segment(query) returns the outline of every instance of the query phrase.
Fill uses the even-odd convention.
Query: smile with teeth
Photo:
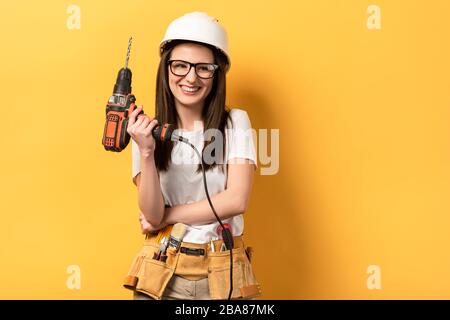
[[[186,92],[195,92],[199,90],[201,88],[199,87],[189,87],[182,85],[181,86],[182,90]]]

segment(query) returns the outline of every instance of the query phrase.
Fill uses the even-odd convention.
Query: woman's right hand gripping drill
[[[152,135],[152,131],[158,124],[157,118],[150,119],[146,114],[137,115],[142,111],[142,106],[138,106],[129,116],[129,119],[127,129],[128,134],[130,134],[131,138],[137,143],[141,156],[147,157],[149,156],[153,156],[155,148],[155,140]]]

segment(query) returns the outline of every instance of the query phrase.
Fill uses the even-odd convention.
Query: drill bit
[[[118,76],[117,77],[115,87],[114,85],[113,95],[118,94],[126,95],[131,93],[131,85],[132,73],[130,69],[128,67],[128,63],[130,55],[130,51],[131,47],[132,37],[130,37],[128,45],[128,48],[125,63],[125,67],[119,70]]]
[[[132,42],[132,38],[131,36],[129,40],[128,47],[126,56],[125,65],[125,69],[129,68],[128,67],[128,63],[130,55],[131,44]]]

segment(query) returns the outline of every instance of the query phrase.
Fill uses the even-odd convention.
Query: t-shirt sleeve
[[[136,142],[132,139],[131,138],[132,144],[132,178],[134,179],[136,176],[141,170],[140,157],[140,153],[139,148]]]
[[[252,129],[250,120],[248,115],[246,111],[239,109],[232,109],[230,112],[230,117],[232,121],[232,126],[228,126],[227,130],[229,142],[229,148],[228,152],[227,161],[228,161],[234,158],[240,158],[252,160],[255,165],[255,169],[257,166],[256,155],[254,138],[254,134],[256,134],[256,131]]]

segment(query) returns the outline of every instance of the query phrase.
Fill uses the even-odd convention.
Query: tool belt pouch
[[[233,289],[231,299],[250,299],[261,295],[261,290],[253,272],[251,264],[246,251],[244,247],[242,247],[233,249]],[[209,252],[208,280],[211,299],[228,299],[228,296],[230,288],[230,251],[229,250],[222,252]]]
[[[152,257],[154,252],[158,251],[158,245],[148,244],[144,245],[137,255],[134,258],[126,276],[123,282],[124,287],[131,290],[135,290],[138,280],[138,276],[143,265],[143,262],[146,257]]]
[[[179,254],[172,248],[167,249],[167,258],[166,262],[153,259],[153,253],[158,251],[157,245],[153,246],[148,245],[145,251],[144,248],[135,258],[125,279],[123,284],[125,288],[143,293],[155,299],[160,300],[168,283],[173,276],[178,257]]]

